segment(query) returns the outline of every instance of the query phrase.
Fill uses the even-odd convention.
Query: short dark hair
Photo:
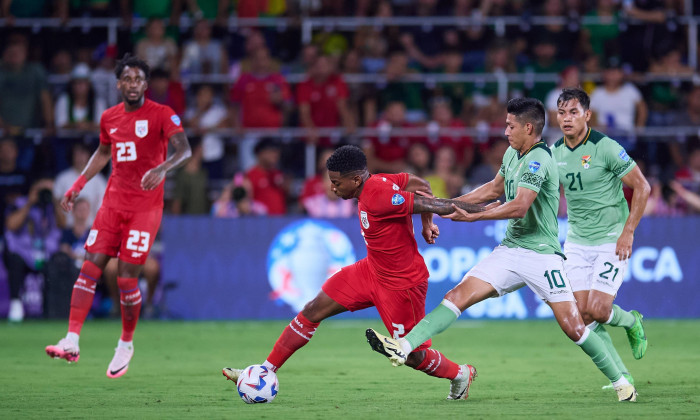
[[[269,149],[275,149],[279,150],[280,146],[278,141],[274,138],[270,137],[266,137],[259,140],[254,147],[254,154],[257,155],[264,150]]]
[[[150,68],[148,64],[143,60],[137,57],[130,54],[131,53],[126,53],[121,60],[117,62],[114,72],[117,79],[120,79],[125,67],[135,67],[141,69],[144,73],[146,80],[150,80]]]
[[[338,172],[342,175],[353,172],[362,171],[367,169],[367,160],[365,154],[359,147],[352,145],[345,145],[335,150],[326,162],[326,167],[329,171]]]
[[[514,98],[507,102],[507,112],[515,116],[521,122],[532,124],[537,135],[541,135],[545,124],[545,108],[542,102],[534,98]]]
[[[576,87],[562,89],[562,92],[559,96],[557,100],[557,106],[558,106],[571,100],[577,100],[581,105],[585,111],[589,110],[590,104],[590,97],[583,89]]]

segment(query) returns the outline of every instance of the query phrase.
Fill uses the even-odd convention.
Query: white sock
[[[401,338],[398,340],[402,350],[403,350],[406,355],[409,355],[413,350],[413,349],[410,343],[405,338]]]
[[[278,371],[277,370],[277,367],[269,362],[270,361],[265,360],[263,364],[261,365],[263,366],[274,372]]]
[[[586,325],[587,328],[592,331],[596,329],[599,324],[597,321],[592,321],[590,324]]]
[[[120,339],[118,342],[118,347],[125,348],[131,350],[133,350],[133,341],[129,341],[127,342]]]
[[[630,384],[628,380],[623,375],[616,381],[615,381],[612,383],[614,387],[618,387],[622,385],[628,385]]]
[[[68,332],[66,336],[66,338],[72,341],[75,345],[79,345],[79,336],[77,333],[69,332]]]

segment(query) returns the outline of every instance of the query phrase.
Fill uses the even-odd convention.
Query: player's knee
[[[604,305],[594,302],[589,302],[589,304],[585,314],[587,315],[584,319],[588,318],[587,324],[591,322],[596,321],[600,323],[604,323],[608,320],[610,313],[611,309]]]

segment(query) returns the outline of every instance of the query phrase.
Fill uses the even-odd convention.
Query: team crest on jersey
[[[361,211],[360,214],[360,218],[362,226],[366,229],[370,228],[369,227],[369,223],[367,214],[365,211]]]
[[[405,202],[405,198],[400,194],[394,194],[391,199],[391,204],[397,206],[402,204]]]
[[[531,161],[528,167],[531,173],[535,173],[539,170],[540,166],[541,166],[539,162],[535,161]]]
[[[91,246],[95,243],[98,232],[99,231],[95,229],[91,229],[87,238],[86,243],[87,246]]]
[[[630,160],[630,158],[627,154],[625,150],[624,149],[620,151],[619,154],[620,159],[621,159],[626,162]]]
[[[584,168],[584,169],[588,169],[590,166],[591,155],[586,155],[581,157],[581,163]]]
[[[140,138],[144,138],[148,133],[148,120],[139,120],[135,121],[135,132],[136,136]]]

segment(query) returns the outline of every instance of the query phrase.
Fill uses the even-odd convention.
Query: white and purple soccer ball
[[[249,404],[264,403],[268,403],[274,400],[278,392],[279,386],[278,378],[274,372],[266,367],[261,365],[251,365],[245,369],[239,377],[237,383],[238,392],[241,398],[244,402]]]

